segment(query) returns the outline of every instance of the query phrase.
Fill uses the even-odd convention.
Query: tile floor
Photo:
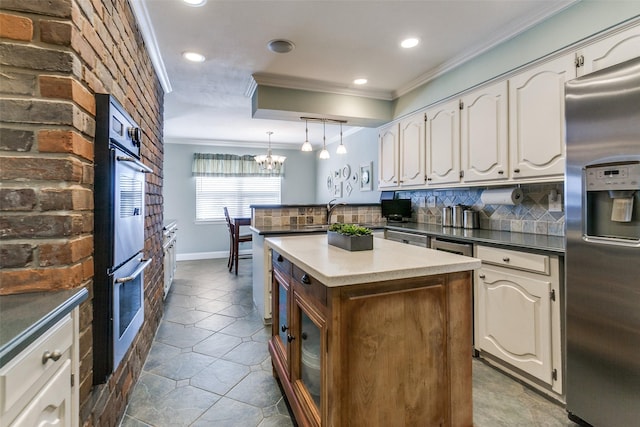
[[[226,259],[179,262],[174,283],[166,300],[166,310],[153,345],[121,424],[122,427],[163,426],[261,427],[294,425],[280,390],[273,376],[266,343],[271,330],[264,326],[252,303],[251,272],[251,260],[241,260],[238,277],[226,270]],[[564,409],[479,361],[473,360],[474,426],[479,427],[518,426],[577,426],[566,418]]]

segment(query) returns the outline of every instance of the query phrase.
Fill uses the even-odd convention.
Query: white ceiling
[[[376,1],[370,0],[208,0],[203,7],[192,7],[180,0],[131,0],[151,55],[157,54],[156,67],[170,92],[165,95],[165,138],[193,139],[238,145],[265,144],[268,131],[273,131],[273,144],[300,144],[304,139],[304,122],[251,118],[250,90],[254,81],[251,75],[257,75],[277,86],[303,88],[338,93],[356,93],[380,99],[392,99],[521,32],[572,4],[576,0],[427,0],[417,1],[395,0]],[[288,54],[276,54],[266,48],[270,39],[291,39],[296,48]],[[205,63],[189,63],[182,58],[183,51],[196,51],[206,56]],[[310,138],[316,148],[321,142],[321,123],[309,123]],[[399,47],[400,41],[408,36],[417,37],[422,41],[418,47],[406,50]],[[338,127],[327,124],[327,142],[334,140]],[[366,77],[369,83],[363,87],[355,87],[351,82],[358,77]],[[346,125],[344,132],[354,131]]]

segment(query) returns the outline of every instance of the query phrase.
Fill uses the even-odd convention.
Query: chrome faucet
[[[330,225],[331,214],[334,209],[338,206],[343,205],[347,205],[347,203],[343,202],[336,203],[332,205],[332,203],[338,200],[334,198],[328,202],[326,206],[327,216],[326,223]]]

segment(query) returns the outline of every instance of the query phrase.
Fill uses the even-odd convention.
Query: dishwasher
[[[473,243],[464,243],[441,239],[436,237],[432,237],[430,245],[431,249],[443,251],[466,256],[473,257]],[[475,300],[474,296],[475,292],[474,277],[473,273],[471,278],[472,282],[472,286],[470,290],[471,296],[471,307],[472,311],[471,315],[472,323],[472,333],[471,352],[473,357],[478,357],[479,353],[475,348],[475,319],[474,314]]]

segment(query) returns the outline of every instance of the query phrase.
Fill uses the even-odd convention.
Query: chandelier
[[[329,159],[330,155],[326,147],[326,122],[336,123],[340,124],[340,143],[338,147],[336,152],[339,154],[344,154],[347,152],[346,148],[343,143],[342,138],[342,124],[348,122],[345,120],[343,120],[324,118],[300,117],[301,120],[305,120],[305,128],[306,136],[305,141],[302,147],[302,151],[312,151],[312,147],[308,140],[308,121],[322,122],[323,126],[323,147],[319,154],[319,159]]]
[[[262,169],[267,170],[278,171],[281,169],[286,158],[285,156],[272,155],[271,144],[271,135],[275,132],[269,131],[267,132],[269,140],[268,146],[268,150],[266,155],[259,155],[254,157],[255,160]]]

